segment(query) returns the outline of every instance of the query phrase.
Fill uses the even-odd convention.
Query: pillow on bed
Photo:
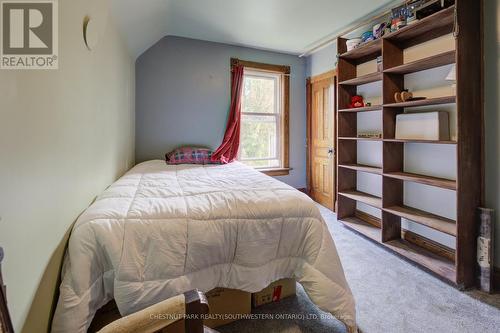
[[[178,164],[215,164],[211,160],[212,150],[206,148],[202,148],[192,147],[187,146],[178,148],[166,154],[166,162],[173,165]]]

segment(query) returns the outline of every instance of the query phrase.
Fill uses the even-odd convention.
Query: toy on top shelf
[[[392,33],[406,26],[416,22],[441,10],[453,6],[456,0],[414,0],[408,2],[405,4],[392,9],[391,22],[390,28]]]
[[[374,35],[372,31],[366,31],[361,35],[362,43],[365,43],[374,40]]]
[[[442,0],[413,0],[403,5],[396,7],[392,9],[391,22],[390,28],[392,33],[406,26],[416,22],[421,19],[449,6],[449,5],[454,3],[454,0],[449,0],[443,1],[445,5],[442,5]]]
[[[414,7],[416,19],[422,19],[435,13],[441,10],[449,7],[455,4],[455,0],[422,0],[414,2],[419,3]]]
[[[391,31],[388,30],[389,24],[385,22],[374,25],[371,31],[365,31],[360,37],[347,40],[346,43],[347,51],[350,51],[365,44],[378,39],[385,35],[387,33]]]
[[[384,35],[386,31],[387,23],[385,22],[381,23],[380,23],[373,26],[373,35],[374,39],[376,39],[380,38]]]
[[[347,40],[346,43],[347,51],[350,51],[356,48],[362,43],[362,39],[360,38],[355,38],[353,39]]]
[[[400,29],[405,26],[406,26],[408,9],[407,11],[407,5],[402,5],[392,9],[391,20],[391,32],[394,32]]]
[[[428,2],[433,0],[414,0],[407,3],[403,5],[393,8],[392,11],[390,29],[392,33],[400,29],[417,21],[417,11],[424,6],[426,6]]]
[[[421,5],[422,1],[423,0],[417,0],[407,4],[406,19],[407,26],[408,25],[417,22],[416,13],[416,9]]]

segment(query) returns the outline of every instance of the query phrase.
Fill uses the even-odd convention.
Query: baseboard
[[[408,230],[402,229],[402,238],[409,242],[425,249],[442,257],[444,257],[452,261],[455,261],[455,250],[454,250],[432,240]]]
[[[355,210],[354,216],[378,228],[381,228],[381,219],[373,216],[369,214],[359,210]]]

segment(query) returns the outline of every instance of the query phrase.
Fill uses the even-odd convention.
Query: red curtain
[[[240,140],[241,109],[241,101],[243,82],[244,67],[240,65],[234,65],[232,69],[231,80],[231,98],[230,111],[224,137],[222,143],[212,155],[211,160],[214,162],[229,163],[233,161],[237,156]]]

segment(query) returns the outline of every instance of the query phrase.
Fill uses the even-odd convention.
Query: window
[[[281,175],[288,174],[288,79],[287,67],[283,66],[265,65],[252,63],[250,67],[247,62],[245,66],[242,96],[240,147],[238,157],[239,161],[271,175]],[[273,66],[278,68],[271,70]]]

